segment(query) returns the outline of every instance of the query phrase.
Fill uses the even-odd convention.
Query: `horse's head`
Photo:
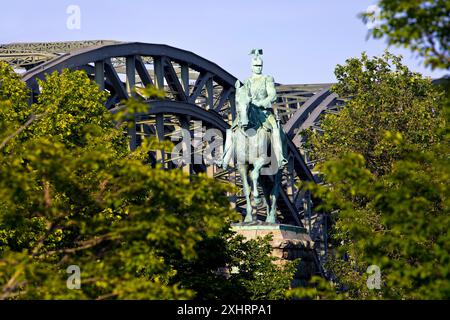
[[[238,126],[245,129],[249,124],[248,110],[250,102],[250,98],[248,94],[248,90],[246,86],[242,84],[239,80],[237,80],[235,85],[236,89],[236,95],[235,99],[236,103],[236,109],[238,120]]]

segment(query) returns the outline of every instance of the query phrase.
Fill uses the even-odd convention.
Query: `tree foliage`
[[[332,285],[319,281],[312,283],[312,287],[297,292],[298,296],[321,298],[337,297],[363,299],[381,298],[394,299],[448,299],[450,295],[450,240],[448,229],[450,222],[448,181],[450,177],[448,119],[449,104],[443,92],[433,86],[429,80],[409,71],[398,58],[386,53],[383,57],[370,59],[363,54],[360,59],[349,59],[345,65],[336,67],[337,83],[332,90],[343,96],[351,97],[339,114],[327,114],[322,124],[323,134],[310,132],[315,154],[321,160],[317,168],[323,176],[325,184],[310,187],[314,194],[323,201],[318,209],[332,214],[333,226],[331,232],[332,250],[326,266],[332,276]],[[371,265],[377,265],[381,271],[381,290],[370,289],[367,285],[368,275],[365,270]]]
[[[378,4],[380,11],[380,16],[376,18],[377,12],[364,13],[360,15],[366,23],[375,19],[379,19],[379,26],[370,30],[370,34],[375,38],[379,38],[386,37],[389,44],[399,45],[407,47],[424,59],[426,65],[430,65],[433,69],[435,68],[450,69],[450,50],[449,46],[450,38],[450,5],[448,1],[444,0],[380,0]]]
[[[1,298],[35,299],[107,299],[158,299],[219,298],[232,292],[236,297],[263,298],[273,297],[272,288],[282,291],[289,287],[283,277],[293,277],[285,268],[272,269],[272,262],[254,253],[256,249],[229,232],[230,222],[238,218],[225,195],[230,187],[204,176],[187,176],[180,170],[165,170],[149,165],[149,151],[167,146],[149,139],[144,141],[140,147],[130,153],[125,133],[130,114],[145,106],[137,100],[130,100],[125,111],[112,116],[104,106],[106,95],[81,71],[54,73],[38,83],[42,90],[37,102],[29,106],[26,86],[7,64],[0,63],[0,276]],[[217,272],[217,268],[242,264],[259,263],[261,267],[238,274],[228,284]],[[81,271],[81,290],[69,290],[65,283],[69,275],[66,270],[69,265],[79,266]],[[253,293],[252,284],[261,279],[270,279],[278,269],[283,284],[259,284],[265,291],[259,294]],[[144,92],[151,96],[161,96],[153,87]],[[257,240],[254,245],[264,246],[264,240]],[[218,287],[228,288],[228,291],[216,291]],[[228,253],[220,257],[221,249]]]
[[[380,178],[374,177],[367,169],[363,158],[357,154],[348,154],[340,160],[325,164],[322,168],[328,182],[334,188],[320,187],[314,191],[325,199],[322,210],[339,210],[335,215],[332,236],[336,250],[328,265],[342,291],[354,298],[425,299],[447,299],[450,295],[450,266],[448,226],[450,222],[448,192],[447,182],[450,176],[448,156],[449,150],[422,152],[415,148],[407,148],[397,141],[409,154],[402,160],[396,162],[391,172]],[[368,276],[366,270],[371,264],[380,267],[382,276],[382,286],[380,291],[369,289],[366,284]]]
[[[196,250],[200,259],[189,261],[179,268],[177,278],[187,287],[192,288],[198,293],[197,298],[201,299],[254,300],[271,300],[284,299],[286,293],[290,287],[298,262],[297,260],[292,261],[281,264],[277,263],[277,258],[271,256],[272,250],[271,237],[251,239],[247,241],[241,236],[225,231],[221,237],[217,237],[201,242]],[[222,269],[218,274],[215,270]]]
[[[312,150],[324,179],[325,185],[309,186],[322,201],[319,209],[332,213],[333,225],[331,231],[332,250],[326,266],[331,275],[331,281],[313,278],[309,287],[289,291],[292,296],[316,299],[340,299],[344,298],[363,299],[384,298],[393,299],[448,299],[450,295],[450,280],[449,195],[448,184],[450,172],[449,158],[450,154],[449,139],[450,93],[448,80],[439,81],[439,85],[433,86],[429,80],[411,72],[401,64],[401,59],[387,53],[383,57],[370,59],[363,53],[361,59],[348,59],[345,66],[338,65],[335,72],[339,82],[332,89],[343,97],[349,98],[340,115],[326,115],[323,122],[324,135],[309,132]],[[431,1],[379,0],[380,14],[377,18],[378,12],[360,14],[365,22],[378,19],[379,25],[369,32],[375,38],[386,37],[389,44],[402,45],[419,54],[430,67],[448,69],[450,65],[448,42],[450,32],[449,3],[445,1]],[[381,286],[379,290],[368,289],[368,268],[373,264],[381,269]]]
[[[381,175],[390,170],[393,162],[400,157],[401,151],[386,136],[387,131],[392,133],[400,132],[405,142],[419,145],[423,149],[427,149],[439,140],[438,129],[443,127],[444,123],[442,114],[443,93],[434,86],[429,79],[424,78],[418,73],[411,72],[402,62],[400,58],[386,52],[382,56],[370,58],[364,53],[358,58],[351,58],[347,60],[345,65],[338,65],[335,70],[336,77],[338,81],[331,89],[341,97],[349,99],[339,114],[330,114],[325,117],[322,123],[323,134],[312,134],[310,141],[314,150],[313,155],[316,159],[331,159],[350,151],[361,154],[364,158],[370,171],[377,175]]]

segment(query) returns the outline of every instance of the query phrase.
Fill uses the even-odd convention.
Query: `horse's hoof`
[[[267,216],[267,217],[265,221],[267,223],[275,223],[276,221],[275,222],[275,217],[271,215]]]

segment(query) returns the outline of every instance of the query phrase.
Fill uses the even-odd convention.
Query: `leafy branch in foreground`
[[[286,281],[264,285],[264,292],[252,295],[252,285],[261,279],[271,279],[274,271],[267,257],[252,254],[254,249],[229,231],[231,221],[239,219],[225,195],[231,187],[204,176],[187,176],[180,170],[164,170],[149,165],[149,151],[167,146],[151,139],[144,140],[141,146],[130,153],[126,134],[130,114],[147,107],[135,99],[126,103],[127,113],[112,115],[104,106],[106,95],[81,71],[54,73],[39,83],[41,90],[37,103],[29,106],[26,86],[7,64],[0,63],[0,141],[5,141],[0,152],[0,299],[153,299],[220,298],[225,296],[261,298],[279,295],[288,287]],[[219,268],[239,263],[259,263],[260,267],[251,272],[239,274],[228,281],[222,276],[213,277]],[[81,268],[81,290],[69,290],[66,285],[68,275],[66,271],[71,264]],[[42,116],[32,121],[31,114]],[[228,253],[221,258],[216,255],[222,252]],[[199,280],[207,278],[211,281],[203,283]],[[228,290],[215,290],[221,287]]]

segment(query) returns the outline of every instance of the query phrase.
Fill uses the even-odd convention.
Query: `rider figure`
[[[249,99],[248,117],[252,123],[258,127],[262,127],[271,133],[271,141],[273,150],[277,163],[277,168],[281,169],[287,164],[286,153],[286,146],[283,142],[282,136],[284,133],[281,128],[272,105],[276,100],[276,92],[274,80],[273,76],[263,75],[262,72],[263,62],[261,57],[262,53],[262,49],[253,49],[250,54],[253,55],[252,62],[252,76],[245,80],[242,89],[247,91],[248,101]],[[224,153],[221,161],[218,162],[218,165],[226,169],[231,158],[232,154],[232,133],[238,124],[238,118],[236,118],[227,134]],[[242,85],[238,79],[236,82],[236,89]]]
[[[248,109],[254,108],[260,112],[254,112],[255,120],[262,124],[262,126],[271,132],[273,150],[277,160],[278,168],[282,168],[287,163],[287,159],[285,158],[286,150],[281,137],[284,132],[281,131],[280,125],[272,105],[276,100],[276,92],[274,80],[272,76],[262,74],[263,62],[261,57],[262,53],[262,49],[253,49],[250,54],[253,55],[252,62],[252,74],[249,78],[245,80],[244,84],[248,91],[250,98],[250,108]]]
[[[261,58],[262,49],[253,49],[250,54],[252,54],[252,74],[242,85],[238,79],[235,84],[236,90],[235,104],[236,108],[236,116],[230,129],[227,130],[223,157],[216,164],[227,170],[228,163],[236,152],[238,170],[241,178],[246,201],[246,214],[244,222],[251,222],[255,220],[250,195],[253,195],[254,204],[258,206],[262,201],[258,187],[262,187],[267,210],[266,223],[276,223],[276,203],[281,184],[282,169],[287,163],[286,154],[286,136],[276,116],[276,111],[271,106],[276,100],[276,91],[273,77],[262,74],[263,62]],[[266,153],[258,154],[261,148],[268,152],[265,144],[270,140],[272,154],[269,158]],[[259,180],[261,174],[270,174],[272,182]],[[263,173],[262,168],[269,169],[271,173]],[[250,129],[256,130],[256,134],[249,134]],[[270,163],[270,168],[266,167],[268,159]],[[245,160],[239,163],[239,159]],[[249,176],[252,182],[249,183]],[[249,164],[252,164],[251,170]]]

